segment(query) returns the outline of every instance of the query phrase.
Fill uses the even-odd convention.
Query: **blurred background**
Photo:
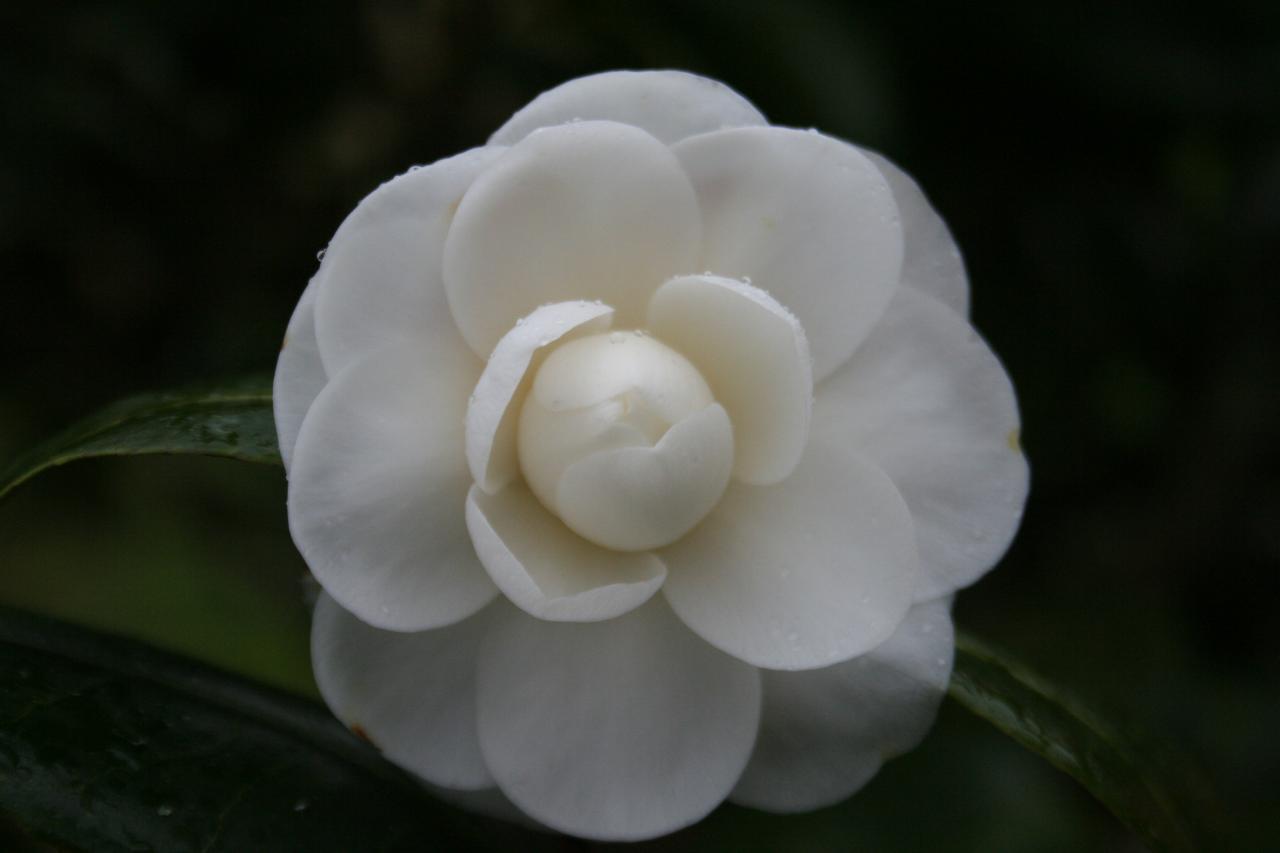
[[[0,25],[0,461],[103,404],[129,394],[272,369],[286,320],[331,233],[363,194],[403,169],[476,145],[531,96],[574,75],[617,67],[679,67],[727,81],[779,124],[817,128],[882,151],[915,175],[949,223],[969,263],[975,324],[1002,357],[1019,392],[1034,483],[1024,526],[1002,566],[959,600],[958,624],[1019,654],[1150,741],[1172,745],[1196,763],[1230,850],[1275,849],[1280,778],[1280,633],[1275,626],[1280,589],[1280,353],[1273,336],[1280,295],[1280,6],[1266,0],[1181,11],[1175,4],[1133,3],[1089,11],[1077,3],[1020,4],[997,12],[906,3],[765,2],[589,3],[575,0],[265,4],[220,2],[5,4]],[[301,563],[287,535],[281,471],[220,460],[152,458],[81,463],[38,477],[0,506],[0,601],[145,640],[311,695]],[[1134,840],[1075,785],[948,702],[932,736],[849,803],[808,816],[779,818],[731,808],[664,844],[671,849],[1129,851]]]

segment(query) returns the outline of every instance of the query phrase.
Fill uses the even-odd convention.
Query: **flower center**
[[[517,442],[521,469],[531,490],[545,506],[582,537],[614,550],[644,550],[671,543],[693,527],[713,508],[727,484],[733,457],[732,429],[702,375],[682,354],[641,331],[613,331],[572,340],[555,349],[540,366],[520,414]]]

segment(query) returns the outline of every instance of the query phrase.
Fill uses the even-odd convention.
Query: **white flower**
[[[473,802],[507,802],[554,830],[597,839],[651,838],[696,821],[725,799],[778,812],[810,810],[843,799],[871,779],[884,759],[913,747],[930,727],[952,666],[951,594],[989,570],[1010,543],[1028,489],[1013,392],[1000,364],[967,323],[967,280],[951,235],[910,178],[879,156],[818,133],[771,127],[750,104],[722,84],[680,72],[615,72],[575,80],[539,96],[479,148],[396,177],[368,196],[339,228],[292,318],[275,377],[276,420],[289,477],[289,522],[296,543],[325,591],[315,611],[312,654],[319,688],[334,712],[396,762],[438,788],[474,793]]]

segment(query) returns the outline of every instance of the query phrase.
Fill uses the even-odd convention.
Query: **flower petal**
[[[815,436],[795,472],[774,487],[731,484],[719,506],[693,532],[660,552],[671,571],[663,592],[680,618],[709,643],[753,665],[775,669],[812,669],[844,661],[870,650],[891,634],[910,605],[917,560],[911,516],[890,480],[873,465],[849,453],[843,445],[818,443]]]
[[[655,294],[649,306],[649,330],[694,362],[712,387],[716,397],[729,414],[736,448],[734,476],[741,481],[754,484],[773,484],[788,476],[798,463],[807,440],[813,388],[812,367],[805,332],[792,314],[764,291],[737,280],[705,275],[680,277],[665,283]]]
[[[442,256],[445,239],[458,204],[475,177],[499,159],[505,148],[480,148],[412,170],[386,182],[364,199],[340,226],[326,250],[322,264],[316,310],[316,330],[325,365],[331,376],[370,350],[397,336],[455,337],[457,333],[446,301],[442,276]]]
[[[1019,445],[1019,417],[1013,389],[999,361],[966,320],[930,297],[902,288],[879,325],[855,355],[841,370],[817,388],[812,433],[853,446],[888,474],[912,511],[920,551],[921,571],[916,600],[928,600],[972,583],[995,564],[1009,545],[1018,526],[1028,490],[1028,467]]]
[[[444,275],[450,308],[461,332],[474,351],[485,357],[514,323],[540,304],[585,298],[600,299],[617,310],[619,326],[638,326],[650,293],[664,280],[694,267],[701,229],[693,190],[670,149],[642,130],[613,122],[591,121],[545,128],[515,145],[474,183],[463,199],[445,245]]]
[[[464,521],[465,498],[470,482],[463,447],[463,412],[477,371],[456,367],[474,360],[461,344],[435,339],[423,341],[398,340],[343,369],[321,392],[301,427],[289,485],[289,521],[293,538],[320,584],[342,606],[373,626],[404,632],[439,627],[466,618],[488,602],[497,592],[476,559]]]
[[[595,452],[568,466],[560,479],[555,504],[566,525],[583,537],[595,540],[605,547],[630,551],[659,547],[676,540],[706,516],[724,493],[734,462],[734,432],[724,408],[715,403],[673,425],[653,447],[626,447]]]
[[[519,322],[497,343],[470,399],[466,415],[466,450],[469,467],[477,484],[489,494],[495,494],[518,473],[517,430],[521,402],[535,373],[534,362],[542,357],[544,348],[566,339],[607,330],[612,320],[613,310],[601,303],[576,301],[544,305]]]
[[[314,307],[316,286],[314,278],[304,290],[291,317],[278,359],[273,385],[273,409],[282,460],[287,474],[290,470],[293,450],[304,418],[315,399],[328,380],[317,346],[314,319]]]
[[[603,840],[637,840],[667,833],[700,819],[723,800],[742,772],[752,747],[759,719],[759,675],[755,670],[716,651],[683,628],[660,598],[636,610],[605,623],[552,623],[521,616],[498,625],[481,648],[479,667],[479,731],[483,756],[505,794],[523,810],[551,828],[582,837]]]
[[[386,631],[369,626],[341,608],[330,596],[322,594],[315,608],[311,638],[312,661],[316,682],[327,705],[343,723],[376,745],[390,761],[436,785],[469,790],[493,787],[494,783],[481,755],[476,726],[476,661],[480,643],[493,619],[489,609],[448,627],[413,633]]]
[[[659,70],[655,71],[614,71],[592,75],[569,81],[543,93],[509,119],[490,139],[490,144],[508,145],[515,144],[536,129],[581,120],[611,120],[642,128],[668,145],[686,137],[727,127],[765,124],[766,120],[747,100],[722,83],[682,71]]]
[[[932,726],[949,680],[955,650],[949,600],[944,599],[914,606],[890,638],[867,654],[828,668],[801,672],[762,671],[763,707],[760,732],[752,758],[731,797],[736,803],[776,812],[804,812],[834,804],[853,794],[874,776],[885,760],[909,751],[921,741]]]
[[[704,246],[700,267],[726,277],[747,277],[795,314],[805,330],[814,360],[814,379],[820,380],[847,359],[884,310],[900,277],[903,237],[892,192],[878,168],[854,146],[821,134],[774,127],[754,127],[718,131],[686,139],[672,147],[695,186],[703,219]]]
[[[904,245],[904,256],[900,281],[902,285],[916,289],[939,300],[961,315],[968,316],[969,284],[962,256],[944,220],[932,206],[914,179],[886,158],[876,152],[864,150],[865,154],[876,164],[892,189],[902,222]]]
[[[626,553],[604,549],[577,536],[543,508],[523,484],[514,483],[492,496],[473,486],[467,501],[466,519],[479,559],[495,583],[514,604],[541,620],[585,622],[610,619],[638,607],[654,595],[666,577],[666,567],[655,555],[647,553]]]

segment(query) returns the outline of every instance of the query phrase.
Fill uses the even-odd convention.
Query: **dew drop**
[[[316,260],[322,262],[327,252],[327,247],[318,251],[316,255]]]

